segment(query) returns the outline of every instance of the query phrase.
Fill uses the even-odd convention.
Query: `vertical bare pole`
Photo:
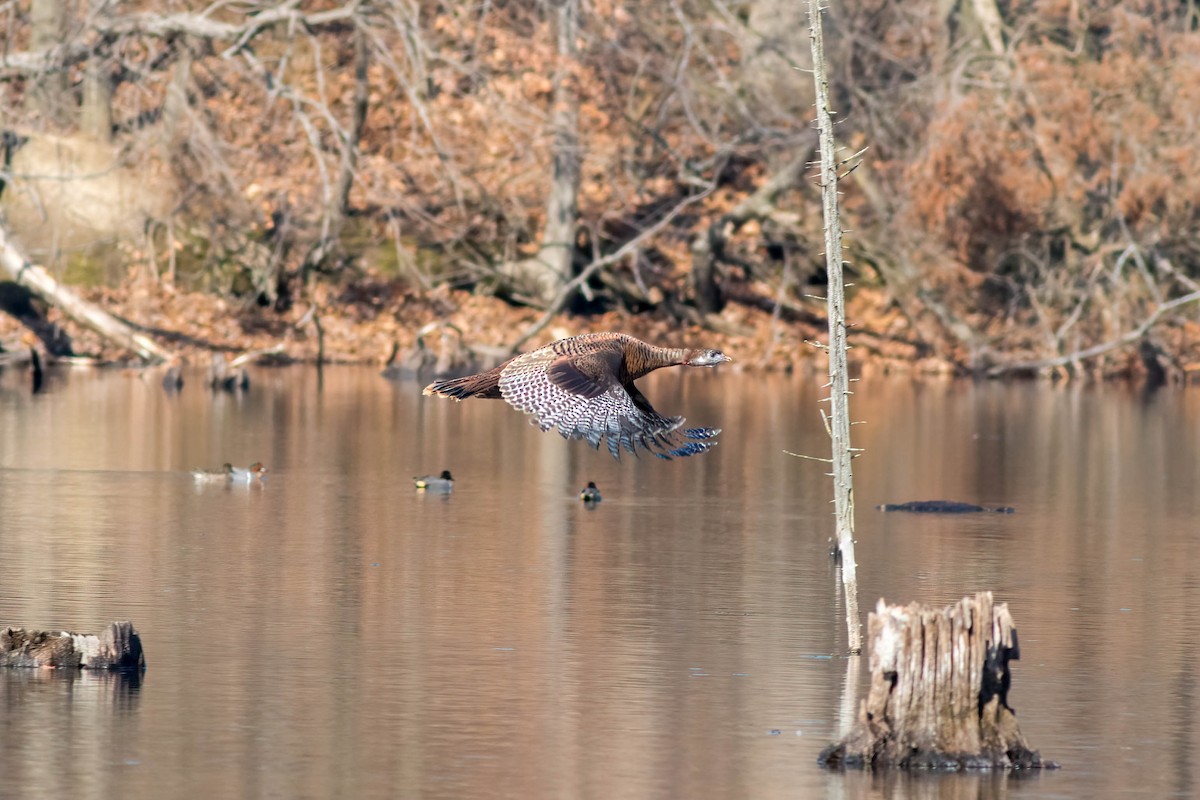
[[[862,634],[859,622],[856,571],[853,542],[854,514],[849,413],[849,396],[842,245],[838,200],[838,177],[836,169],[832,114],[829,106],[827,73],[824,57],[820,0],[809,0],[811,39],[820,157],[820,180],[823,201],[824,235],[828,278],[827,301],[829,331],[830,421],[836,528],[847,614],[848,645],[851,653],[861,653]]]

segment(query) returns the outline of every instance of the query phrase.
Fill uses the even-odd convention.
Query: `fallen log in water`
[[[31,631],[20,628],[7,627],[0,631],[0,667],[73,668],[115,670],[145,670],[145,661],[140,638],[130,621],[118,621],[113,623],[98,635],[84,634],[62,631]]]
[[[831,768],[852,767],[935,769],[1055,768],[1057,764],[1043,761],[1021,735],[1014,712],[1006,702],[1011,678],[1007,662],[1020,658],[1017,634],[1006,604],[994,604],[991,592],[982,592],[939,610],[916,603],[906,606],[888,606],[881,600],[868,621],[871,679],[869,694],[849,735],[822,751],[818,762]]]
[[[897,504],[883,504],[876,506],[877,510],[888,512],[936,513],[951,514],[990,512],[999,513],[1014,513],[1015,509],[1007,506],[984,506],[956,501],[936,500],[928,501],[913,501]]]

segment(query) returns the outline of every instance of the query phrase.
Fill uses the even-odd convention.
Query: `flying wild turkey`
[[[490,370],[465,377],[434,382],[424,389],[424,394],[464,399],[471,397],[500,398],[534,418],[532,422],[545,431],[556,429],[566,439],[583,439],[597,449],[605,438],[611,455],[619,459],[621,447],[637,456],[639,447],[665,459],[695,455],[713,447],[719,428],[682,428],[684,418],[661,416],[633,383],[653,370],[674,365],[711,367],[732,359],[717,350],[660,348],[621,333],[603,332],[566,338],[515,357]]]

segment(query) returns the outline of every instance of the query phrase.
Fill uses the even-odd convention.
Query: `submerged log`
[[[145,670],[145,660],[140,638],[130,621],[117,621],[97,635],[76,633],[64,631],[31,631],[20,628],[7,627],[0,631],[0,667],[55,668],[73,668],[115,670]]]
[[[950,514],[987,512],[1002,513],[1014,513],[1015,508],[1004,506],[983,506],[964,502],[941,500],[930,500],[928,501],[913,501],[897,504],[881,504],[876,507],[879,511],[890,512],[938,513]]]
[[[1006,604],[994,604],[991,592],[982,592],[939,610],[916,603],[906,606],[888,606],[881,600],[868,621],[871,679],[869,694],[849,735],[822,751],[818,763],[831,768],[854,767],[956,770],[1006,768],[1054,768],[1058,765],[1043,760],[1021,735],[1013,709],[1006,702],[1011,679],[1008,663],[1020,657],[1017,634]]]

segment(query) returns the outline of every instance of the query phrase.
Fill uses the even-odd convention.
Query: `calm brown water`
[[[854,436],[868,451],[856,464],[860,577],[864,611],[877,600],[948,602],[983,588],[1009,603],[1022,638],[1011,699],[1029,741],[1065,769],[1035,776],[875,777],[824,773],[813,762],[838,732],[848,674],[839,593],[826,552],[832,525],[823,470],[781,450],[822,454],[827,446],[816,410],[819,378],[661,372],[643,383],[660,410],[725,429],[719,448],[696,459],[622,461],[537,431],[503,403],[438,401],[360,369],[257,371],[247,396],[212,395],[194,380],[173,398],[152,382],[112,371],[55,375],[46,394],[29,397],[24,375],[0,372],[0,624],[93,631],[113,619],[132,619],[143,636],[150,666],[140,684],[104,676],[6,670],[0,677],[0,797],[153,798],[663,798],[1196,796],[1199,763],[1195,642],[1200,638],[1200,392],[1167,390],[1147,398],[1126,389],[879,380],[856,383]],[[935,497],[1016,506],[1018,514],[957,517],[880,514],[874,504]],[[188,469],[256,460],[273,470],[265,487],[196,487]],[[418,496],[409,478],[448,467],[459,480],[452,496]],[[575,494],[590,479],[605,492],[598,509],[583,509]],[[864,664],[848,682],[862,687]]]

